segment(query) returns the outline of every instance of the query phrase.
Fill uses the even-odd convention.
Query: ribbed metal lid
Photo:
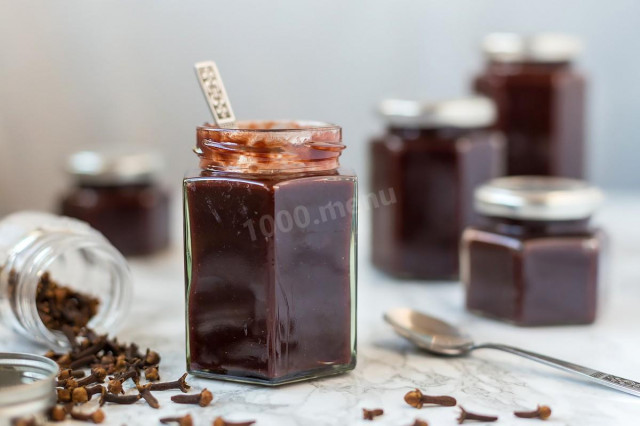
[[[43,412],[54,405],[57,399],[55,389],[57,376],[59,368],[55,362],[47,358],[35,355],[19,353],[0,353],[0,425],[5,420],[10,423],[11,419],[18,419],[41,416]]]
[[[496,107],[491,99],[484,97],[471,97],[428,102],[423,101],[411,100],[388,99],[380,103],[379,112],[390,124],[399,126],[433,128],[438,127],[480,128],[492,125],[496,118]]]
[[[575,220],[587,218],[592,215],[603,200],[603,194],[599,189],[583,181],[573,179],[554,177],[528,176],[515,176],[495,179],[481,186],[475,192],[475,206],[477,211],[483,215],[517,219],[540,220]]]
[[[502,62],[516,62],[520,61],[543,62],[558,62],[571,61],[581,53],[583,49],[583,45],[580,39],[571,35],[555,33],[542,33],[528,36],[512,33],[492,33],[485,37],[482,44],[482,49],[487,57],[492,60]]]
[[[70,155],[67,166],[67,171],[83,183],[90,183],[99,185],[136,183],[145,182],[153,179],[163,170],[163,160],[159,154],[147,151],[130,151],[119,149],[98,151],[81,151]]]

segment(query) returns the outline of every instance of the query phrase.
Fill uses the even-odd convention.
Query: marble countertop
[[[552,406],[553,414],[547,425],[640,425],[640,399],[584,381],[554,369],[498,351],[480,350],[465,358],[438,358],[417,350],[395,334],[382,320],[383,311],[393,307],[407,306],[422,310],[466,328],[480,342],[505,343],[557,357],[632,379],[640,380],[640,209],[640,195],[620,194],[611,197],[597,219],[612,237],[611,274],[602,291],[604,302],[595,325],[545,328],[520,328],[471,315],[463,310],[463,289],[459,283],[424,283],[408,281],[398,282],[374,270],[368,260],[368,232],[365,216],[361,222],[358,316],[358,364],[356,370],[345,375],[276,388],[268,388],[191,378],[187,381],[197,390],[206,387],[214,393],[215,399],[210,407],[179,406],[170,402],[171,393],[157,393],[162,408],[155,410],[143,404],[105,407],[107,425],[136,425],[157,424],[160,417],[191,413],[197,425],[210,425],[218,415],[232,421],[257,420],[257,425],[299,426],[368,424],[408,426],[418,417],[428,421],[431,426],[455,425],[458,409],[442,407],[414,409],[403,402],[405,392],[417,387],[430,394],[451,394],[468,410],[499,415],[498,425],[526,425],[536,421],[514,418],[513,410],[533,409],[538,403]],[[163,379],[171,380],[180,376],[185,370],[184,349],[183,272],[181,248],[177,248],[152,259],[132,261],[136,298],[133,310],[118,336],[124,341],[134,341],[157,350],[163,358],[160,372]],[[0,329],[0,351],[24,351],[42,353],[43,349],[32,345],[5,329]],[[370,423],[362,420],[361,408],[384,408],[385,414]]]

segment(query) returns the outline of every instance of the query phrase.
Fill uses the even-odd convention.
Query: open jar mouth
[[[200,168],[207,170],[220,170],[250,173],[270,173],[332,170],[338,167],[339,163],[338,159],[345,147],[342,141],[342,130],[340,126],[316,121],[294,120],[248,120],[236,122],[233,128],[219,127],[206,124],[197,128],[197,144],[194,151],[200,158]]]

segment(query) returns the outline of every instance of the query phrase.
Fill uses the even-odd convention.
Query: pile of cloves
[[[60,372],[57,379],[57,392],[58,404],[49,411],[49,418],[53,421],[62,421],[70,417],[77,420],[95,423],[100,423],[106,418],[101,408],[89,413],[77,408],[97,397],[100,408],[107,404],[133,404],[141,400],[153,408],[160,408],[159,402],[152,392],[175,390],[186,393],[191,389],[186,380],[186,373],[176,380],[169,382],[159,382],[160,378],[159,370],[160,358],[158,353],[150,349],[143,351],[134,343],[127,344],[121,343],[115,338],[97,334],[86,326],[96,313],[99,303],[98,299],[72,290],[53,281],[47,272],[40,279],[36,296],[38,312],[44,324],[50,329],[61,331],[69,341],[71,349],[66,353],[47,352],[45,356],[57,362],[60,367]],[[203,407],[209,405],[213,399],[212,393],[205,389],[198,394],[176,395],[171,398],[176,403],[199,405]],[[138,393],[126,393],[124,384],[131,380],[130,388],[135,389]],[[191,418],[183,420],[183,424],[187,425]]]

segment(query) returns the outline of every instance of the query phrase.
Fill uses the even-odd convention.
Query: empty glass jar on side
[[[46,272],[60,284],[99,299],[98,312],[87,325],[98,332],[111,334],[121,326],[130,305],[131,293],[131,276],[125,259],[101,234],[86,224],[75,219],[38,212],[19,212],[0,220],[0,314],[3,324],[10,327],[25,338],[55,349],[67,348],[70,344],[62,332],[47,328],[41,319],[36,304],[36,292],[41,278]]]

